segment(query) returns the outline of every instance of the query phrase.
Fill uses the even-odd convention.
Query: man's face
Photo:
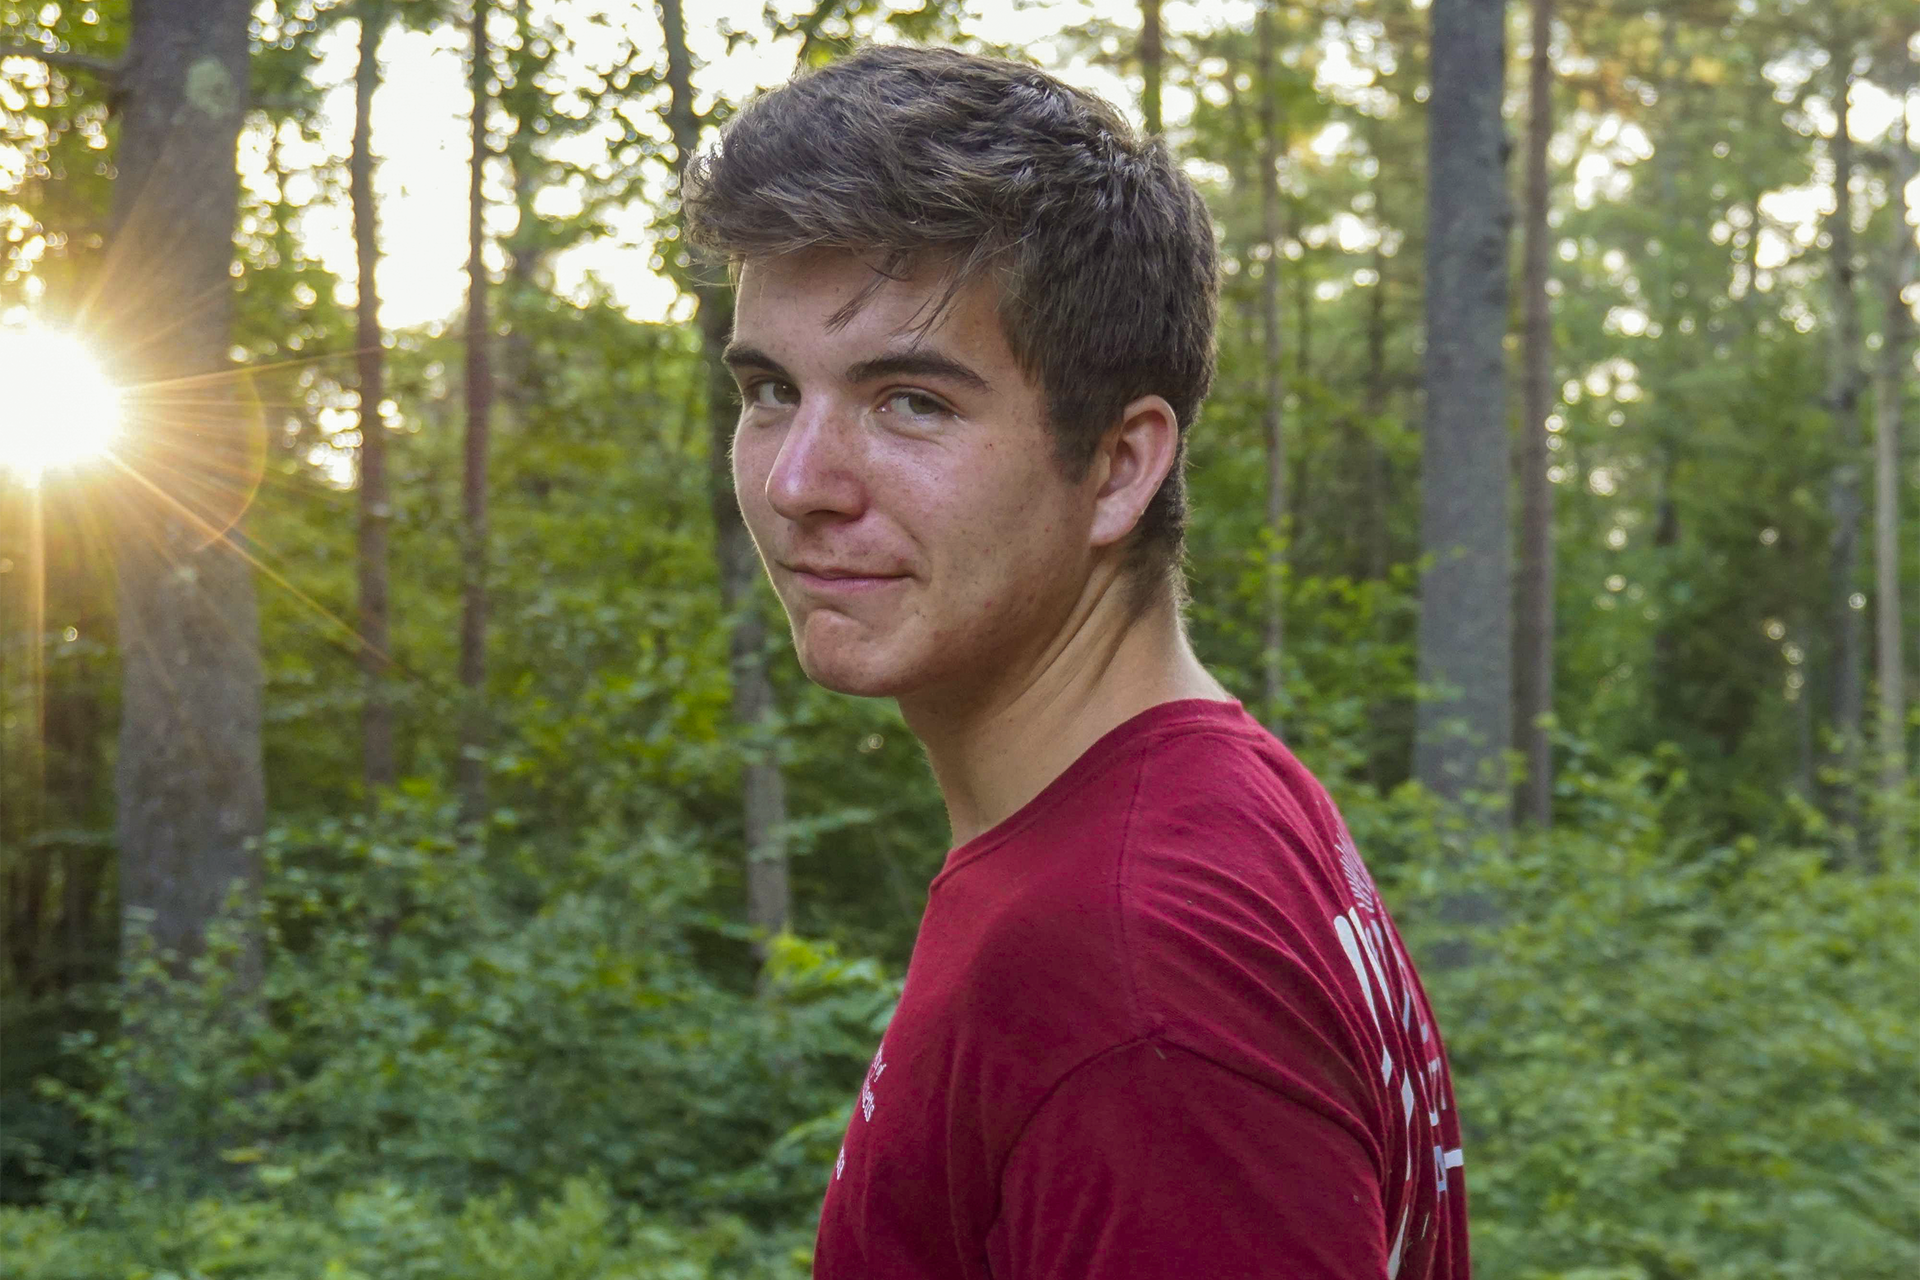
[[[727,355],[744,399],[733,447],[734,482],[747,525],[790,619],[797,655],[809,678],[828,688],[857,695],[976,701],[1034,669],[1064,625],[1089,575],[1097,473],[1070,485],[1054,462],[1042,394],[1018,366],[998,324],[993,286],[983,283],[964,291],[935,328],[916,338],[911,331],[939,284],[930,270],[885,283],[842,328],[831,329],[827,320],[874,278],[872,268],[848,253],[817,251],[746,263],[740,277],[733,342]]]

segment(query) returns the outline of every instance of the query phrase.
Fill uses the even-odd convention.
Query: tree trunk
[[[733,718],[747,740],[743,776],[748,923],[757,934],[768,937],[786,929],[791,915],[791,895],[784,843],[787,801],[771,728],[776,706],[766,660],[766,628],[754,591],[761,569],[734,492],[730,464],[734,418],[732,381],[721,359],[732,325],[731,301],[725,287],[686,271],[680,281],[696,298],[706,373],[709,440],[709,489],[723,606],[729,620]],[[700,123],[695,113],[682,0],[658,0],[668,60],[669,122],[676,149],[676,171],[682,175],[699,148]]]
[[[1651,638],[1649,686],[1650,719],[1656,738],[1664,740],[1679,730],[1685,706],[1679,695],[1679,649],[1672,609],[1662,609]],[[1682,532],[1676,495],[1679,462],[1676,443],[1669,437],[1656,443],[1657,468],[1654,501],[1654,528],[1651,542],[1659,580],[1663,585],[1674,581],[1677,549]]]
[[[1834,311],[1833,345],[1826,403],[1834,421],[1837,459],[1828,488],[1832,530],[1830,549],[1830,715],[1838,749],[1838,779],[1832,794],[1833,815],[1843,854],[1850,858],[1858,851],[1859,805],[1864,669],[1862,611],[1853,606],[1863,512],[1862,494],[1862,339],[1857,294],[1850,180],[1854,170],[1854,151],[1850,131],[1850,56],[1835,55],[1839,78],[1838,120],[1831,150],[1835,166],[1836,212],[1828,218]]]
[[[27,737],[39,713],[30,675],[16,675],[9,664],[16,645],[11,637],[0,643],[0,876],[7,873],[9,856],[23,847],[35,828],[26,809],[37,793],[26,775],[34,768],[28,753],[38,750],[38,742]],[[9,623],[28,614],[26,600],[13,598],[16,593],[24,597],[29,576],[34,567],[24,534],[8,528],[7,521],[17,513],[25,518],[24,504],[0,505],[0,546],[10,551],[27,552],[21,570],[0,576],[0,619]],[[34,634],[29,622],[26,634]]]
[[[0,831],[8,861],[0,863],[0,888],[7,891],[0,922],[5,928],[6,974],[14,991],[32,997],[40,987],[40,973],[44,972],[46,888],[52,872],[47,847],[36,840],[46,826],[46,528],[42,495],[37,487],[27,494],[27,556],[17,579],[29,597],[19,615],[25,619],[25,643],[20,647],[27,661],[20,694],[0,701],[0,715],[10,712],[19,719],[5,781],[13,792],[8,814],[11,829]]]
[[[1552,407],[1552,321],[1547,290],[1549,271],[1549,192],[1548,147],[1552,131],[1552,62],[1549,54],[1554,0],[1533,0],[1529,94],[1530,98],[1523,261],[1525,316],[1521,468],[1521,547],[1516,606],[1515,699],[1515,739],[1524,752],[1526,773],[1514,806],[1520,821],[1544,828],[1551,823],[1552,755],[1546,719],[1552,712],[1554,619],[1554,491],[1547,475],[1549,459],[1547,419]]]
[[[1266,568],[1265,632],[1264,637],[1265,703],[1268,710],[1268,729],[1277,736],[1282,732],[1282,700],[1284,692],[1285,580],[1287,557],[1287,456],[1283,420],[1285,394],[1279,300],[1281,267],[1279,166],[1282,128],[1277,102],[1278,84],[1273,9],[1275,0],[1263,0],[1258,15],[1260,113],[1260,196],[1262,237],[1268,251],[1262,270],[1260,302],[1263,339],[1263,397],[1262,418],[1267,469],[1266,524],[1272,543]]]
[[[486,33],[487,1],[474,0],[471,27],[472,146],[470,183],[466,389],[467,432],[465,442],[463,498],[463,603],[459,676],[463,691],[460,750],[456,770],[462,826],[480,823],[485,812],[487,787],[485,752],[489,739],[484,691],[487,614],[489,433],[493,397],[487,274],[484,258],[484,168],[488,153],[486,124],[488,111],[490,60]]]
[[[48,942],[45,926],[50,885],[52,881],[52,860],[47,849],[38,849],[20,862],[7,877],[6,924],[7,969],[10,989],[31,999],[42,994],[46,976],[45,956]]]
[[[64,664],[63,679],[48,686],[44,705],[45,825],[79,833],[94,833],[105,826],[99,780],[108,775],[102,698],[102,661],[84,654]],[[43,849],[47,857],[60,856],[60,897],[51,938],[58,962],[52,977],[54,989],[65,990],[88,978],[102,954],[98,941],[111,936],[111,930],[102,928],[99,891],[110,853],[83,835]],[[103,638],[111,621],[90,569],[89,541],[65,535],[62,548],[49,548],[52,571],[73,588],[77,599],[67,607],[81,637]],[[69,516],[65,528],[77,534],[82,526]]]
[[[1388,453],[1380,438],[1381,422],[1388,408],[1389,394],[1386,352],[1387,326],[1387,257],[1381,244],[1376,242],[1372,254],[1372,266],[1375,277],[1367,304],[1366,335],[1366,383],[1363,393],[1363,409],[1368,421],[1364,514],[1366,529],[1366,576],[1373,580],[1385,580],[1391,563],[1389,516],[1391,480]],[[1381,205],[1376,181],[1375,215],[1384,226],[1387,218]]]
[[[1678,475],[1690,443],[1685,432],[1663,417],[1654,422],[1650,449],[1656,461],[1656,487],[1653,504],[1653,591],[1662,604],[1657,608],[1649,647],[1648,722],[1655,741],[1666,741],[1686,731],[1687,698],[1683,697],[1677,612],[1672,603],[1679,576],[1679,543],[1683,534],[1678,497]],[[1664,127],[1672,129],[1688,118],[1687,98],[1689,83],[1677,41],[1682,18],[1670,14],[1662,16],[1656,82],[1658,101],[1665,106]],[[1653,158],[1656,207],[1661,218],[1675,221],[1686,216],[1679,187],[1680,149],[1675,146],[1658,147]]]
[[[1304,246],[1295,278],[1294,300],[1296,316],[1294,345],[1296,394],[1304,395],[1311,377],[1312,339],[1311,311],[1313,300],[1313,283],[1311,278],[1310,261]],[[1295,239],[1293,227],[1289,224],[1286,233],[1288,239]]]
[[[5,679],[5,660],[17,640],[10,624],[0,633],[0,830],[0,921],[4,921],[7,936],[0,940],[7,961],[0,969],[0,991],[33,991],[40,926],[35,881],[48,879],[47,850],[33,841],[47,826],[48,695],[46,660],[48,646],[46,493],[36,485],[23,502],[0,505],[0,517],[19,516],[17,529],[0,523],[0,550],[25,552],[20,570],[0,579],[0,591],[18,590],[19,602],[0,596],[7,609],[0,618],[11,624],[16,608],[24,625],[17,638],[25,661],[20,686],[24,691],[22,715],[10,704],[12,687]]]
[[[370,138],[370,115],[373,96],[379,81],[378,46],[388,20],[384,0],[359,0],[360,47],[356,72],[356,111],[350,163],[350,186],[357,259],[356,345],[359,382],[359,478],[358,565],[360,655],[365,684],[362,724],[363,778],[370,802],[380,788],[392,786],[397,778],[393,708],[391,703],[388,550],[391,514],[384,419],[384,356],[376,273],[379,258]]]
[[[534,205],[541,177],[533,148],[540,90],[533,77],[539,63],[532,50],[535,35],[528,10],[528,0],[513,0],[513,13],[518,45],[511,59],[514,85],[504,104],[515,123],[505,153],[517,214],[514,232],[507,243],[506,315],[508,326],[503,355],[504,395],[514,423],[523,427],[531,408],[541,401],[528,320],[539,293],[536,281],[543,262],[539,224]]]
[[[257,892],[265,803],[261,748],[261,672],[254,582],[236,528],[261,461],[261,439],[242,411],[229,377],[232,242],[238,194],[236,143],[248,95],[248,0],[135,0],[121,96],[110,240],[100,295],[102,314],[137,388],[128,399],[128,430],[118,452],[129,476],[115,533],[123,708],[115,780],[123,922],[130,930],[146,925],[159,945],[187,956],[201,950],[209,923],[236,885],[249,898]],[[239,956],[243,985],[257,980],[261,951],[255,934]],[[162,299],[167,323],[153,323]]]
[[[1500,772],[1511,731],[1511,587],[1507,498],[1509,463],[1503,344],[1506,325],[1509,213],[1506,193],[1501,105],[1504,71],[1504,7],[1500,0],[1433,0],[1425,305],[1425,407],[1421,526],[1425,567],[1421,576],[1417,674],[1422,688],[1414,750],[1414,776],[1431,791],[1456,800],[1475,787],[1506,789]],[[1494,820],[1504,829],[1506,804]]]
[[[1795,793],[1810,806],[1818,805],[1812,688],[1806,681],[1804,673],[1790,672],[1788,676],[1794,751],[1794,768],[1791,785]],[[1801,643],[1803,653],[1812,653],[1811,634],[1813,630],[1803,617],[1797,617],[1788,634]],[[1792,687],[1791,682],[1798,675],[1801,682],[1798,687]]]
[[[1141,0],[1142,21],[1139,42],[1139,54],[1143,75],[1142,114],[1146,132],[1152,135],[1163,134],[1162,101],[1162,86],[1164,59],[1161,17],[1161,0]]]
[[[1878,843],[1881,865],[1891,865],[1906,844],[1901,799],[1906,780],[1904,658],[1900,580],[1899,502],[1904,389],[1912,366],[1914,340],[1911,313],[1903,294],[1916,275],[1915,228],[1910,224],[1906,189],[1916,175],[1916,158],[1902,118],[1897,117],[1890,131],[1892,223],[1883,288],[1886,316],[1882,337],[1876,405],[1876,488],[1875,531],[1879,786],[1883,807]],[[1902,102],[1910,97],[1910,85],[1902,85]]]

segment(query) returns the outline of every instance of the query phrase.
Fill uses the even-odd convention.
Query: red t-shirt
[[[1449,1074],[1432,1014],[1398,936],[1335,808],[1313,777],[1237,703],[1185,699],[1156,706],[1109,732],[1014,816],[951,852],[934,882],[898,1008],[869,1069],[824,1201],[813,1274],[831,1280],[1238,1280],[1465,1280],[1469,1273],[1461,1145]]]

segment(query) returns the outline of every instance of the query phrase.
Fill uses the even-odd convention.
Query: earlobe
[[[1130,534],[1172,468],[1179,444],[1179,424],[1170,404],[1162,397],[1154,394],[1130,403],[1102,446],[1103,477],[1097,492],[1091,543],[1098,548],[1120,542]]]

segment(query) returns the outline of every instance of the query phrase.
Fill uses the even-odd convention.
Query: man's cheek
[[[732,478],[736,502],[749,529],[758,544],[765,530],[768,516],[765,506],[766,470],[757,465],[758,460],[748,451],[736,444],[732,456]]]
[[[772,459],[761,455],[763,451],[754,437],[744,430],[737,427],[729,445],[729,456],[736,495],[743,508],[754,495],[763,494]]]
[[[731,472],[736,500],[743,511],[747,509],[752,492],[751,483],[751,471],[748,461],[736,443],[731,456]]]
[[[765,572],[773,581],[773,567],[768,554],[770,543],[770,513],[762,508],[764,504],[755,502],[755,492],[743,483],[744,478],[736,471],[736,496],[744,524]]]

